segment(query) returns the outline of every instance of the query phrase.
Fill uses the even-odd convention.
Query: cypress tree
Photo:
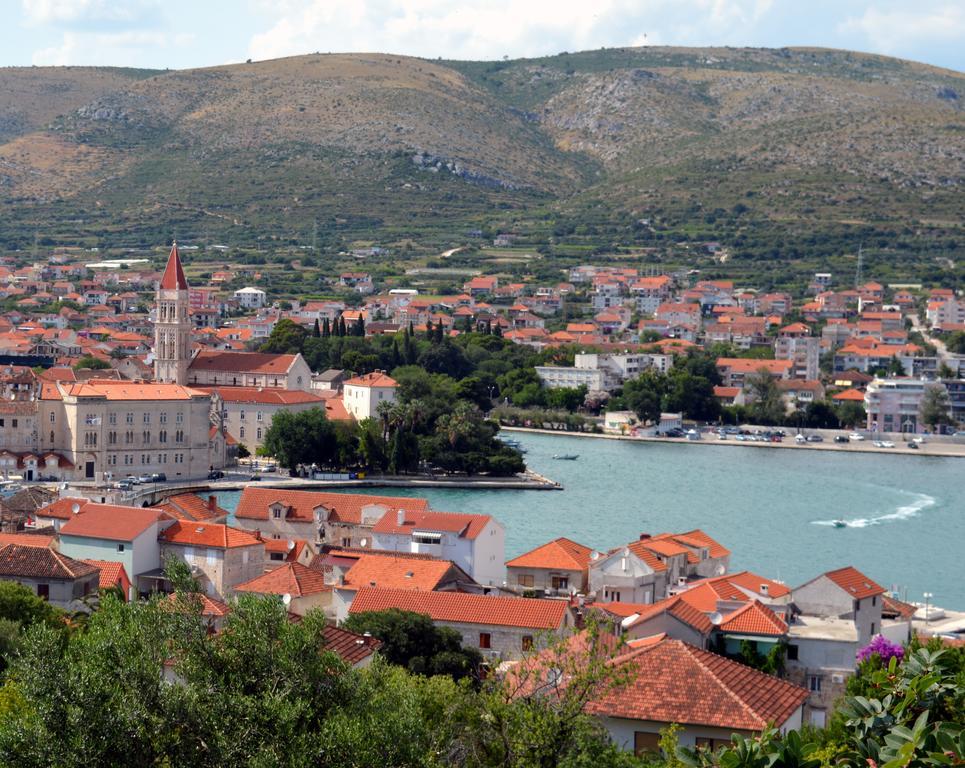
[[[329,338],[331,335],[331,329],[329,319],[327,318],[323,318],[321,332],[321,338]]]
[[[315,318],[314,324],[312,332],[312,336],[315,338],[320,338],[321,332],[318,318]]]
[[[463,333],[472,333],[472,328],[471,319],[468,315],[464,318],[463,329]]]
[[[440,321],[436,326],[434,335],[433,340],[436,343],[442,343],[444,336],[443,337],[444,331],[442,322]]]
[[[433,340],[433,325],[431,319],[428,319],[426,325],[426,340],[431,341]]]
[[[493,331],[493,335],[497,336],[498,337],[502,337],[502,330],[501,325],[497,323],[494,327]]]
[[[364,322],[361,316],[361,314],[356,320],[353,327],[352,335],[358,337],[364,337],[365,333],[364,326]]]
[[[339,317],[338,334],[339,337],[346,337],[347,333],[346,323],[343,315]]]

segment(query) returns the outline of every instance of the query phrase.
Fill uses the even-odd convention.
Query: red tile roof
[[[172,593],[166,598],[167,602],[165,604],[173,609],[179,607],[180,600],[187,601],[195,599],[200,601],[201,616],[205,616],[222,617],[227,615],[231,610],[227,603],[213,599],[202,593],[193,593],[179,596],[177,593]],[[185,609],[191,606],[190,602],[186,602]]]
[[[324,641],[324,650],[333,652],[341,658],[347,664],[354,665],[369,657],[381,647],[381,641],[371,636],[367,637],[331,625],[325,627],[322,632]]]
[[[567,538],[561,537],[517,557],[507,562],[506,567],[578,571],[583,571],[587,569],[594,550]]]
[[[849,566],[823,574],[830,580],[853,597],[859,599],[885,593],[886,590],[853,567]]]
[[[156,509],[89,503],[83,507],[82,513],[74,516],[60,528],[60,536],[76,536],[88,538],[96,538],[126,542],[132,541],[157,522],[170,518],[163,511]]]
[[[775,636],[784,636],[788,630],[787,624],[766,606],[759,601],[754,600],[726,616],[724,620],[719,626],[720,630],[727,633]]]
[[[349,609],[351,614],[375,611],[380,611],[394,608],[427,615],[435,621],[509,627],[555,630],[563,627],[568,607],[566,601],[501,597],[451,592],[425,592],[372,588],[363,588],[358,591]]]
[[[791,591],[785,584],[758,575],[749,571],[743,571],[707,579],[711,583],[726,582],[758,595],[774,598],[779,598],[789,595]],[[761,588],[766,587],[766,591]]]
[[[82,561],[100,569],[99,587],[102,589],[117,587],[123,591],[125,599],[127,598],[127,589],[130,585],[130,581],[123,564],[118,562],[90,559],[84,559]]]
[[[857,389],[851,388],[837,394],[833,395],[832,399],[839,401],[851,401],[863,403],[865,398],[864,393]]]
[[[649,606],[647,610],[641,612],[637,619],[629,623],[628,628],[637,626],[646,622],[657,616],[664,614],[670,615],[704,635],[708,635],[713,630],[713,625],[706,614],[683,599],[681,594],[657,602]]]
[[[23,546],[27,546],[49,548],[55,540],[55,536],[50,534],[32,533],[0,533],[0,546],[8,544],[17,544]]]
[[[319,393],[296,390],[286,390],[278,388],[247,387],[233,386],[216,387],[198,386],[200,390],[216,394],[225,402],[282,406],[313,404],[321,407],[334,393],[328,397]]]
[[[163,503],[155,505],[155,508],[163,510],[173,518],[184,520],[205,521],[227,517],[229,512],[216,504],[204,499],[193,493],[185,493],[167,497]]]
[[[377,388],[394,388],[398,386],[397,382],[383,372],[374,372],[354,377],[345,381],[343,386],[351,386]]]
[[[809,695],[804,689],[716,654],[693,647],[678,640],[666,639],[647,645],[615,659],[612,663],[628,671],[633,676],[630,685],[607,692],[588,705],[587,710],[594,714],[633,720],[708,726],[746,732],[758,732],[772,724],[780,727],[800,708]]]
[[[0,576],[59,579],[75,579],[97,573],[97,568],[83,561],[69,557],[49,548],[16,544],[0,545]]]
[[[425,530],[434,532],[438,531],[455,533],[462,538],[475,539],[492,519],[489,515],[425,511],[415,511],[405,510],[403,525],[399,525],[396,512],[385,514],[373,527],[373,533],[411,535],[415,531]]]
[[[159,537],[162,543],[224,549],[262,545],[262,540],[248,531],[221,524],[178,520],[163,531]]]
[[[183,270],[179,256],[176,243],[173,243],[167,264],[160,283],[160,288],[168,290],[188,290],[188,285]]]
[[[189,366],[189,370],[200,370],[216,372],[235,372],[265,374],[286,374],[296,359],[295,355],[250,352],[221,351],[203,350],[195,355]]]
[[[452,562],[444,560],[417,560],[379,555],[363,555],[358,558],[345,575],[345,588],[358,589],[366,587],[377,587],[389,589],[432,591],[438,587],[452,568]]]
[[[280,503],[290,508],[287,520],[297,522],[310,522],[314,521],[313,510],[321,505],[330,511],[330,519],[342,522],[360,524],[363,508],[375,505],[383,507],[394,516],[399,508],[408,512],[428,511],[428,500],[420,498],[394,497],[360,494],[349,494],[281,489],[259,488],[248,486],[243,491],[235,513],[237,518],[267,520],[269,516],[269,508],[272,504]]]
[[[285,564],[267,573],[234,587],[235,591],[263,594],[275,594],[280,595],[289,594],[293,597],[300,597],[319,593],[331,590],[331,587],[325,584],[324,575],[320,572],[296,562]]]

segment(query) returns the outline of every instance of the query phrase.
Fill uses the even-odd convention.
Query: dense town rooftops
[[[591,713],[610,717],[687,725],[700,725],[747,732],[758,732],[771,725],[782,725],[802,706],[809,693],[804,689],[716,654],[699,649],[677,640],[666,638],[658,642],[648,643],[610,662],[632,675],[630,684],[604,694],[586,707]]]
[[[349,610],[351,614],[385,610],[394,608],[427,615],[435,621],[493,626],[555,630],[563,626],[568,608],[566,601],[491,596],[451,592],[425,592],[372,588],[363,588],[358,591]]]

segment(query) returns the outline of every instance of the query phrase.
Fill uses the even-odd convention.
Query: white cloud
[[[465,59],[548,55],[561,51],[653,43],[662,40],[668,43],[726,43],[747,30],[771,10],[772,0],[527,0],[467,0],[457,3],[446,0],[354,0],[350,3],[333,0],[284,0],[275,4],[256,0],[260,13],[271,21],[268,30],[254,35],[248,47],[251,58],[264,59],[317,51],[379,51],[430,57],[437,56]]]
[[[926,44],[957,43],[965,46],[965,5],[945,4],[931,9],[918,7],[913,10],[898,9],[882,11],[876,8],[867,8],[860,17],[851,17],[838,25],[838,31],[845,34],[859,33],[866,37],[875,52],[890,54],[900,53],[910,47]]]
[[[193,44],[195,37],[191,32],[171,35],[162,32],[140,31],[128,31],[116,33],[94,33],[66,31],[62,36],[60,44],[35,51],[32,57],[32,64],[39,66],[62,66],[75,65],[98,66],[136,66],[151,67],[158,65],[152,61],[154,51],[172,48],[184,48]]]
[[[155,16],[159,6],[159,0],[124,0],[120,2],[109,0],[21,0],[25,21],[31,26],[59,26],[66,27],[96,25],[139,25]]]

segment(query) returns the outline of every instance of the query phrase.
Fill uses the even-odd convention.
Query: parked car
[[[124,480],[132,485],[136,485],[140,483],[140,481],[138,477],[134,475],[129,475],[124,478]]]
[[[865,440],[865,437],[859,433],[853,432],[848,435],[848,440],[857,442]]]
[[[212,480],[217,480],[225,477],[225,472],[221,470],[212,470],[207,474],[207,479]]]
[[[137,477],[137,482],[141,484],[147,484],[153,482],[153,475],[149,474],[145,474]]]
[[[807,442],[814,443],[819,443],[824,441],[824,439],[821,435],[813,434],[815,435],[810,435],[806,438]]]
[[[132,489],[133,485],[130,481],[126,480],[121,480],[116,483],[114,487],[119,490],[127,491]]]
[[[838,435],[834,437],[834,443],[849,443],[849,436],[842,435]]]
[[[807,440],[803,434],[800,434],[800,433],[795,436],[795,440],[798,444],[802,444],[808,441]]]
[[[261,481],[262,477],[258,474],[253,474],[248,477],[249,482],[256,482]]]
[[[151,482],[167,482],[166,473],[153,473],[151,476]]]

